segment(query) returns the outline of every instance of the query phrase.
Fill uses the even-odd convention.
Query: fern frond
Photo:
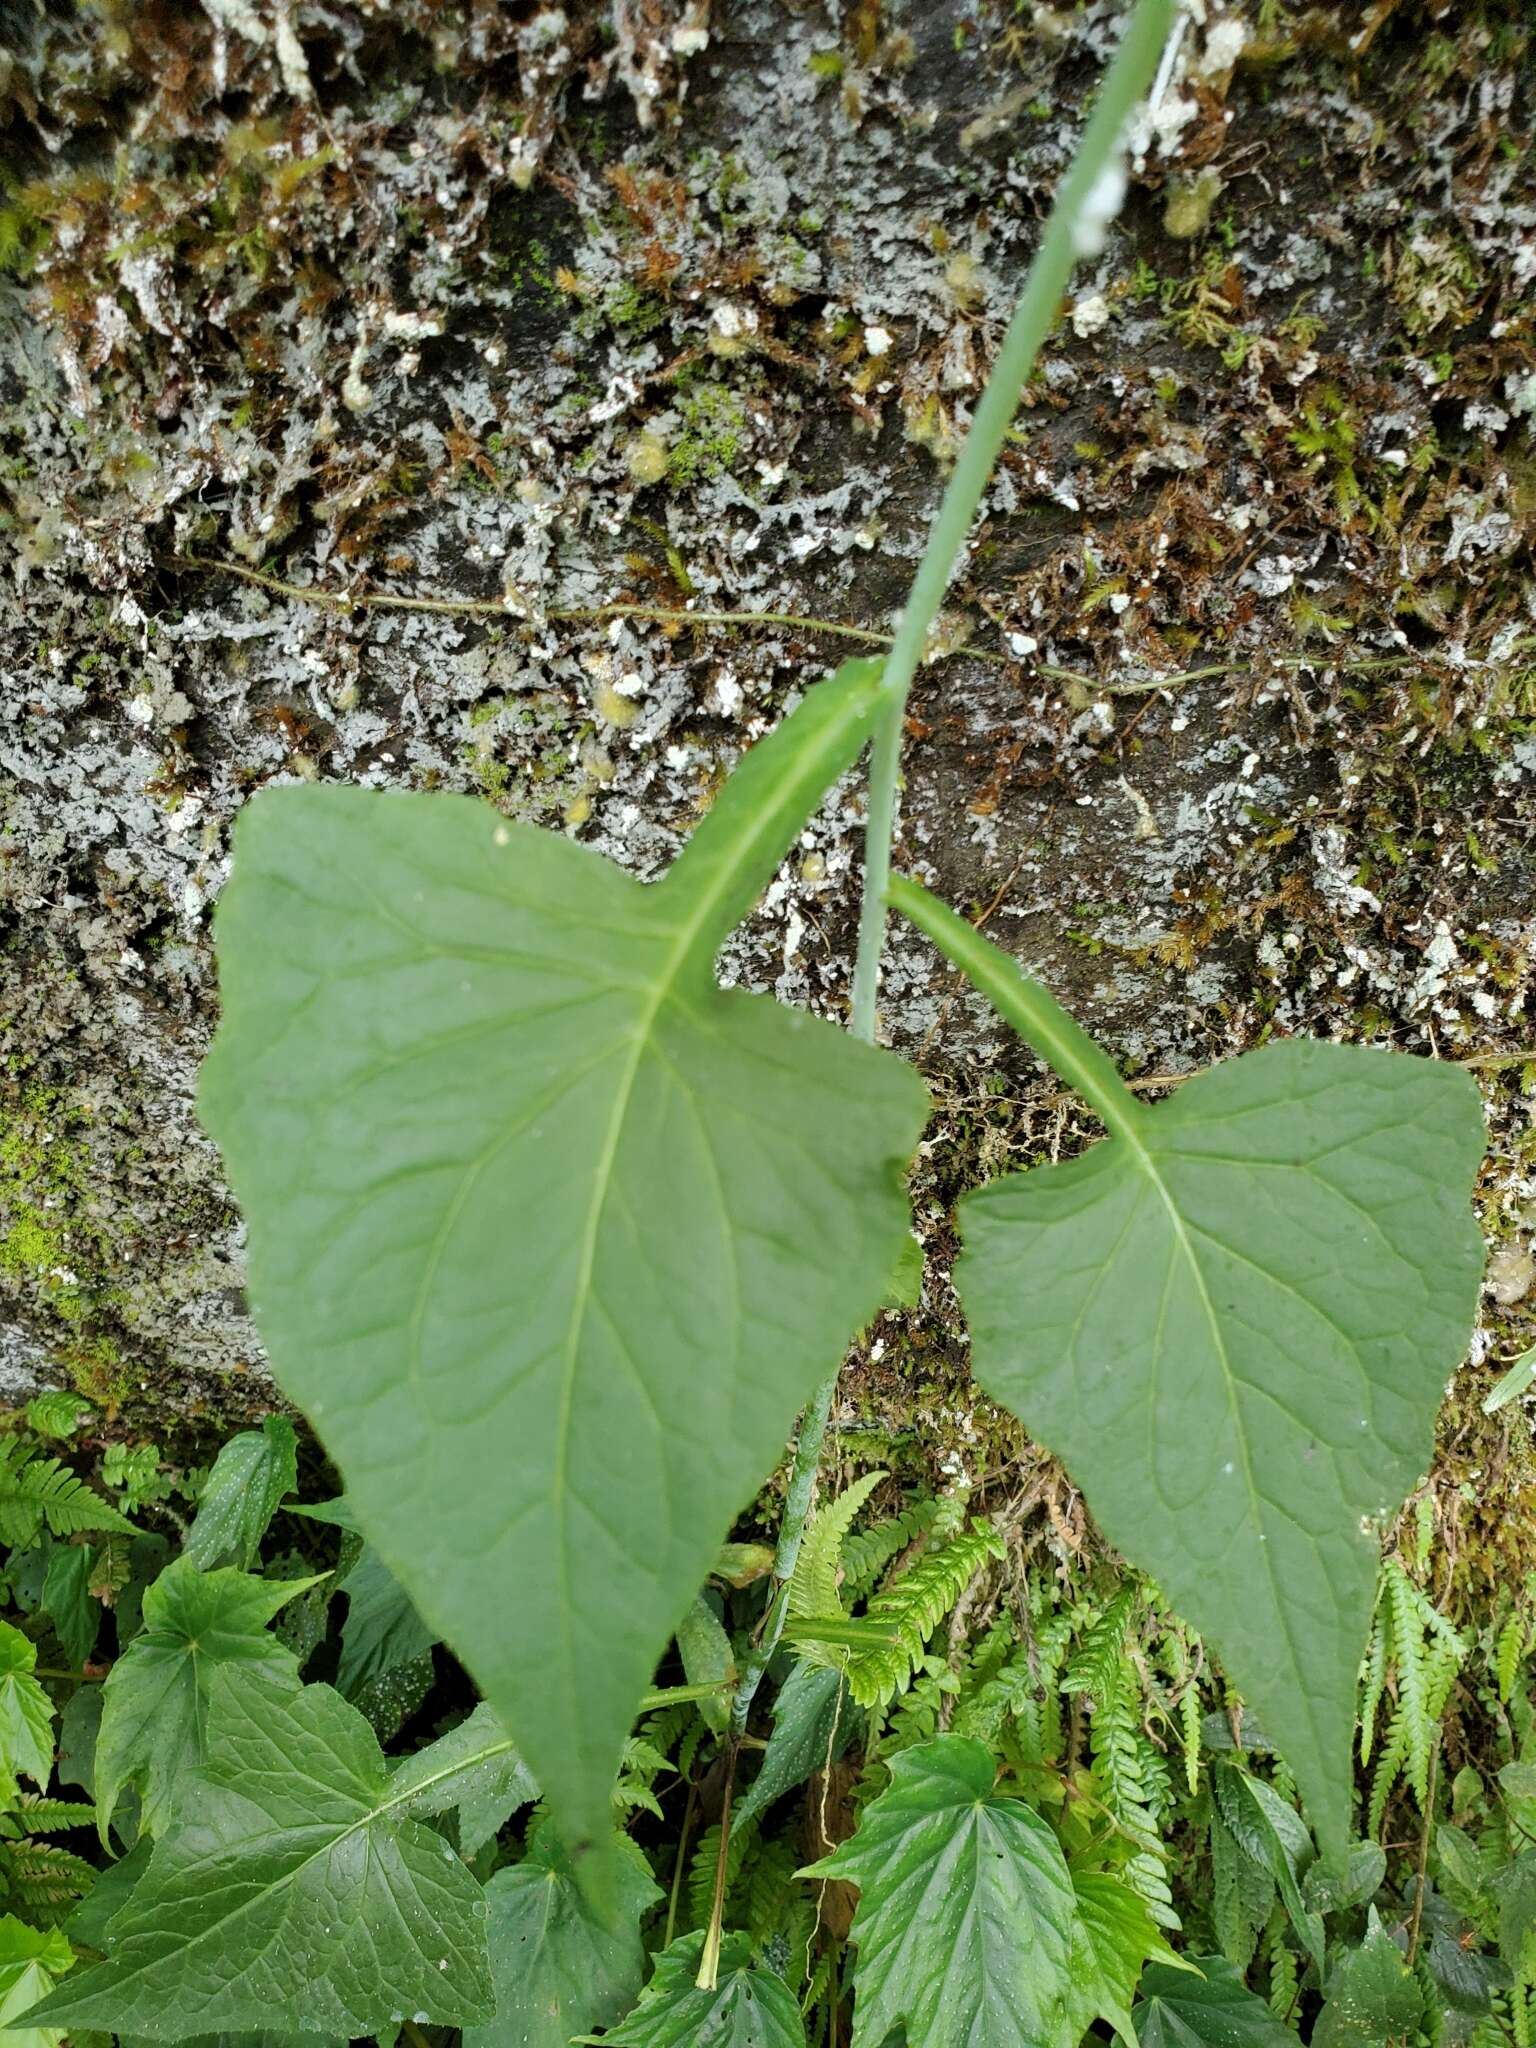
[[[1298,1965],[1296,1953],[1288,1944],[1283,1935],[1284,1915],[1277,1913],[1271,1919],[1266,1937],[1266,1947],[1269,1972],[1267,2003],[1275,2016],[1294,2031],[1299,2032]]]
[[[843,1594],[850,1602],[869,1596],[888,1564],[910,1546],[935,1529],[943,1503],[931,1498],[912,1503],[895,1515],[869,1529],[850,1534],[842,1546]]]
[[[92,1403],[75,1392],[50,1390],[33,1397],[26,1405],[25,1413],[28,1426],[38,1435],[61,1440],[71,1436],[84,1420],[94,1412]]]
[[[1197,1683],[1191,1678],[1178,1698],[1179,1728],[1185,1776],[1186,1789],[1192,1797],[1199,1789],[1203,1718]]]
[[[1158,1810],[1168,1782],[1160,1759],[1149,1769],[1149,1747],[1140,1729],[1141,1693],[1139,1675],[1130,1660],[1121,1653],[1112,1679],[1104,1674],[1102,1643],[1093,1651],[1097,1662],[1096,1684],[1102,1686],[1091,1721],[1092,1776],[1101,1801],[1136,1847],[1124,1873],[1127,1882],[1141,1895],[1157,1923],[1176,1930],[1181,1924],[1173,1908],[1164,1849],[1158,1831]]]
[[[829,1620],[846,1613],[839,1588],[844,1544],[858,1511],[888,1474],[879,1469],[865,1474],[815,1514],[806,1528],[789,1587],[788,1610],[789,1620],[806,1619]],[[841,1664],[843,1652],[825,1645],[802,1645],[802,1653],[810,1661],[823,1664]]]
[[[11,1812],[29,1834],[44,1833],[94,1826],[98,1817],[94,1804],[64,1800],[30,1792],[19,1792],[10,1803]]]
[[[853,1700],[866,1709],[885,1705],[906,1684],[923,1659],[929,1637],[983,1564],[1004,1554],[1002,1543],[989,1521],[980,1516],[948,1544],[923,1556],[869,1603],[865,1618],[891,1630],[895,1639],[891,1644],[851,1653],[846,1667]]]
[[[1092,1621],[1069,1661],[1061,1686],[1062,1692],[1088,1694],[1095,1703],[1103,1703],[1113,1695],[1120,1679],[1123,1644],[1136,1599],[1135,1588],[1126,1587],[1116,1594],[1107,1607]]]
[[[700,1836],[690,1861],[686,1887],[693,1928],[707,1926],[712,1908],[721,1834],[718,1822]],[[731,1897],[749,1850],[758,1840],[758,1821],[753,1817],[732,1828],[726,1856],[727,1899]]]
[[[1071,1615],[1057,1611],[1044,1624],[1036,1626],[1031,1658],[1029,1646],[1021,1649],[1027,1681],[1015,1689],[1010,1704],[1021,1762],[1056,1763],[1062,1755],[1064,1735],[1059,1675],[1069,1647],[1072,1630]]]
[[[13,1894],[20,1903],[26,1917],[51,1920],[64,1917],[75,1902],[92,1886],[98,1874],[92,1865],[62,1849],[49,1844],[29,1840],[3,1850],[4,1873]]]
[[[116,1531],[135,1535],[134,1526],[56,1458],[39,1456],[36,1446],[20,1438],[0,1439],[0,1543],[24,1547],[37,1541],[45,1525],[52,1534],[62,1537],[83,1531]]]
[[[737,1902],[737,1920],[751,1936],[754,1946],[760,1950],[772,1936],[783,1931],[797,1897],[794,1882],[795,1873],[804,1859],[794,1838],[782,1835],[768,1842],[759,1842],[742,1875]]]
[[[1401,1773],[1408,1754],[1408,1741],[1405,1724],[1407,1709],[1400,1705],[1391,1718],[1373,1776],[1368,1807],[1368,1833],[1373,1838],[1379,1835],[1388,1799]]]
[[[1392,1629],[1392,1647],[1397,1676],[1398,1710],[1393,1727],[1401,1726],[1407,1774],[1422,1806],[1427,1797],[1429,1763],[1435,1730],[1429,1707],[1427,1658],[1423,1637],[1423,1620],[1417,1591],[1399,1560],[1392,1558],[1386,1564],[1386,1586]]]
[[[835,1951],[830,1946],[823,1949],[816,1961],[801,1999],[801,2013],[807,2020],[827,1996],[830,1987]]]
[[[1517,1610],[1509,1616],[1498,1635],[1495,1654],[1495,1672],[1500,1703],[1509,1704],[1527,1648],[1528,1624],[1525,1616]]]

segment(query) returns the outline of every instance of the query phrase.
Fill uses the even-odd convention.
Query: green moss
[[[23,1092],[0,1138],[0,1271],[27,1278],[53,1298],[53,1306],[68,1315],[80,1296],[79,1263],[95,1246],[88,1231],[83,1242],[76,1218],[86,1196],[88,1158],[77,1134],[87,1118],[58,1091],[36,1086]]]
[[[711,480],[734,470],[743,455],[749,431],[749,417],[742,399],[728,387],[717,383],[697,383],[679,394],[678,407],[683,427],[669,450],[668,474],[673,484],[682,485]]]
[[[125,1366],[115,1340],[97,1325],[119,1298],[108,1277],[109,1241],[92,1211],[90,1194],[94,1163],[84,1133],[91,1123],[90,1113],[61,1090],[35,1084],[20,1091],[6,1108],[0,1140],[0,1272],[68,1331],[60,1352],[77,1384],[95,1400],[114,1401],[124,1382]]]

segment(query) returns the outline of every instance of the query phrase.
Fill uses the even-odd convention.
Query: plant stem
[[[873,1043],[906,697],[1028,377],[1057,316],[1059,303],[1079,254],[1093,251],[1099,226],[1118,208],[1116,157],[1126,120],[1150,82],[1173,16],[1173,0],[1138,0],[1071,166],[1062,182],[1020,299],[951,475],[906,605],[885,671],[889,702],[874,737],[867,816],[864,883],[853,994],[853,1034]]]
[[[675,1933],[677,1915],[685,1867],[687,1844],[697,1800],[697,1786],[690,1778],[670,1891],[662,1948],[670,1947]]]
[[[727,1748],[725,1781],[720,1826],[720,1838],[710,1916],[695,1981],[699,1988],[713,1991],[717,1984],[727,1877],[734,1779],[739,1749],[738,1739],[733,1732]]]
[[[1137,1132],[1146,1113],[1106,1053],[1041,984],[1026,976],[1013,960],[944,903],[909,878],[897,876],[890,882],[889,901],[934,942],[1038,1055],[1091,1106],[1110,1132],[1141,1142]]]

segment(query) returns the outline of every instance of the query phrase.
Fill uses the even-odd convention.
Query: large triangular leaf
[[[1238,1971],[1222,1957],[1193,1957],[1194,1971],[1155,1964],[1147,1969],[1142,1980],[1142,2000],[1133,2010],[1132,2021],[1140,2048],[1295,2048],[1296,2038],[1260,1998],[1246,1988]]]
[[[109,1960],[78,1973],[31,2017],[70,2029],[106,2029],[160,2038],[265,2027],[369,2036],[404,2013],[447,2026],[481,2023],[491,2014],[483,1892],[441,1835],[402,1811],[410,1796],[393,1790],[375,1738],[364,1719],[328,1686],[292,1691],[243,1669],[225,1668],[214,1675],[208,1717],[208,1763],[193,1773],[171,1829],[156,1843],[147,1868],[108,1929]]]
[[[268,1416],[259,1430],[240,1432],[222,1445],[204,1488],[195,1519],[184,1544],[183,1555],[200,1570],[229,1562],[245,1570],[252,1566],[278,1503],[296,1486],[296,1442],[293,1424],[285,1416]]]
[[[746,758],[666,879],[649,888],[571,841],[521,826],[468,799],[326,787],[264,791],[242,812],[218,932],[224,1022],[204,1073],[201,1104],[250,1223],[252,1300],[278,1376],[338,1457],[360,1524],[508,1722],[569,1834],[606,1838],[609,1787],[636,1702],[739,1508],[780,1454],[796,1410],[880,1300],[907,1231],[899,1174],[920,1130],[926,1094],[910,1069],[809,1016],[716,985],[713,960],[828,785],[856,755],[881,706],[877,665],[850,663]]]
[[[695,1982],[704,1937],[697,1933],[682,1938],[656,1957],[654,1975],[635,2011],[602,2036],[602,2048],[805,2048],[805,2034],[798,2003],[786,1983],[770,1969],[753,1964],[749,1941],[743,1934],[727,1934],[722,1942],[716,1988],[703,1990]]]
[[[1347,1841],[1356,1681],[1375,1593],[1380,1532],[1429,1461],[1435,1416],[1446,1380],[1465,1354],[1476,1303],[1483,1246],[1467,1199],[1484,1143],[1477,1087],[1463,1070],[1426,1060],[1311,1041],[1279,1043],[1201,1074],[1153,1109],[1129,1096],[1105,1056],[1007,956],[909,882],[892,895],[1110,1122],[1115,1134],[1070,1163],[1001,1178],[961,1202],[964,1251],[955,1278],[971,1327],[973,1368],[983,1387],[1064,1460],[1112,1543],[1155,1575],[1174,1605],[1206,1635],[1292,1766],[1323,1846],[1337,1857]]]
[[[464,2048],[565,2048],[576,2034],[611,2024],[633,2006],[645,1969],[639,1926],[642,1914],[663,1896],[632,1843],[616,1858],[613,1902],[607,1915],[597,1914],[573,1878],[567,1858],[552,1828],[542,1823],[532,1829],[524,1861],[496,1873],[487,1886],[488,1939],[497,2015],[490,2024],[465,2031]]]
[[[891,1786],[866,1809],[855,1836],[804,1874],[847,1880],[861,1891],[851,1937],[856,1944],[854,2048],[879,2048],[898,2027],[927,2048],[970,2048],[975,2042],[1027,2041],[1035,2048],[1072,2048],[1079,2035],[1071,2029],[1073,1943],[1078,1910],[1071,1877],[1053,1830],[1028,1805],[995,1792],[996,1766],[984,1744],[951,1734],[899,1753],[891,1762]]]
[[[133,1782],[143,1795],[142,1823],[152,1834],[165,1828],[186,1773],[206,1757],[206,1720],[213,1681],[220,1668],[233,1667],[296,1691],[299,1683],[297,1662],[266,1628],[276,1612],[316,1580],[262,1581],[230,1568],[202,1574],[178,1558],[144,1595],[144,1626],[108,1676],[95,1754],[96,1800],[103,1839],[123,1787]]]

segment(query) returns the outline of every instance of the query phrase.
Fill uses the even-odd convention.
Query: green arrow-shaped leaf
[[[1325,1043],[1291,1040],[1204,1072],[1155,1109],[1136,1103],[1101,1050],[1010,959],[914,884],[899,882],[892,896],[1105,1119],[1114,1135],[1068,1164],[1000,1178],[961,1203],[965,1252],[957,1271],[978,1380],[1066,1463],[1111,1542],[1156,1576],[1175,1606],[1207,1636],[1291,1764],[1329,1858],[1342,1855],[1348,1832],[1355,1688],[1375,1593],[1380,1530],[1429,1461],[1434,1419],[1446,1379],[1465,1354],[1477,1297],[1483,1246],[1467,1200],[1484,1142],[1477,1088],[1466,1073],[1440,1063]]]
[[[706,1991],[695,1983],[704,1936],[696,1933],[680,1938],[656,1958],[654,1975],[635,2011],[602,2037],[600,2048],[805,2048],[805,2033],[797,2000],[782,1979],[768,1968],[754,1965],[747,1936],[728,1933],[722,1941],[716,1987]]]
[[[330,1687],[314,1685],[295,1693],[243,1670],[223,1669],[214,1677],[208,1719],[208,1763],[190,1775],[175,1825],[156,1843],[146,1870],[109,1926],[109,1960],[77,1973],[29,2018],[70,2030],[107,2029],[160,2039],[264,2027],[367,2036],[406,2013],[447,2026],[484,2022],[492,2012],[482,1890],[441,1835],[404,1813],[414,1792],[394,1790],[371,1729]]]
[[[525,1859],[496,1873],[486,1888],[489,1947],[497,2016],[489,2025],[466,2030],[463,2048],[565,2048],[578,2032],[613,2024],[635,2002],[645,1967],[639,1931],[640,1916],[663,1895],[632,1843],[616,1859],[612,1912],[598,1916],[575,1881],[554,1829],[541,1822],[531,1830]]]
[[[162,1573],[143,1598],[144,1626],[108,1676],[95,1755],[96,1799],[103,1840],[124,1784],[136,1783],[143,1797],[143,1826],[154,1834],[166,1827],[185,1774],[205,1759],[207,1720],[213,1680],[221,1668],[234,1667],[294,1691],[299,1685],[297,1661],[266,1627],[281,1607],[317,1580],[262,1581],[230,1568],[201,1575],[180,1558]]]
[[[514,1732],[569,1837],[606,1837],[609,1787],[636,1702],[741,1504],[780,1454],[795,1412],[881,1297],[907,1233],[899,1170],[915,1144],[927,1098],[910,1069],[809,1016],[716,985],[712,962],[830,782],[854,759],[881,705],[877,664],[849,663],[746,758],[666,879],[647,888],[589,851],[457,797],[294,787],[262,793],[243,812],[218,928],[224,1021],[203,1077],[202,1113],[222,1148],[250,1227],[253,1301],[278,1377],[338,1457],[358,1519],[429,1622],[457,1649]]]
[[[899,2028],[926,2048],[968,2048],[976,2042],[1028,2041],[1038,2048],[1072,2048],[1073,1957],[1078,1905],[1062,1851],[1048,1823],[1020,1800],[995,1794],[996,1765],[983,1743],[950,1734],[902,1752],[891,1761],[891,1786],[866,1809],[855,1837],[802,1874],[848,1880],[861,1891],[851,1937],[856,1944],[854,2044],[878,2048]]]
[[[259,1430],[241,1432],[222,1445],[205,1486],[194,1522],[184,1544],[183,1556],[200,1570],[228,1562],[247,1570],[255,1561],[263,1538],[281,1499],[296,1486],[296,1442],[293,1424],[284,1416],[269,1416]]]

